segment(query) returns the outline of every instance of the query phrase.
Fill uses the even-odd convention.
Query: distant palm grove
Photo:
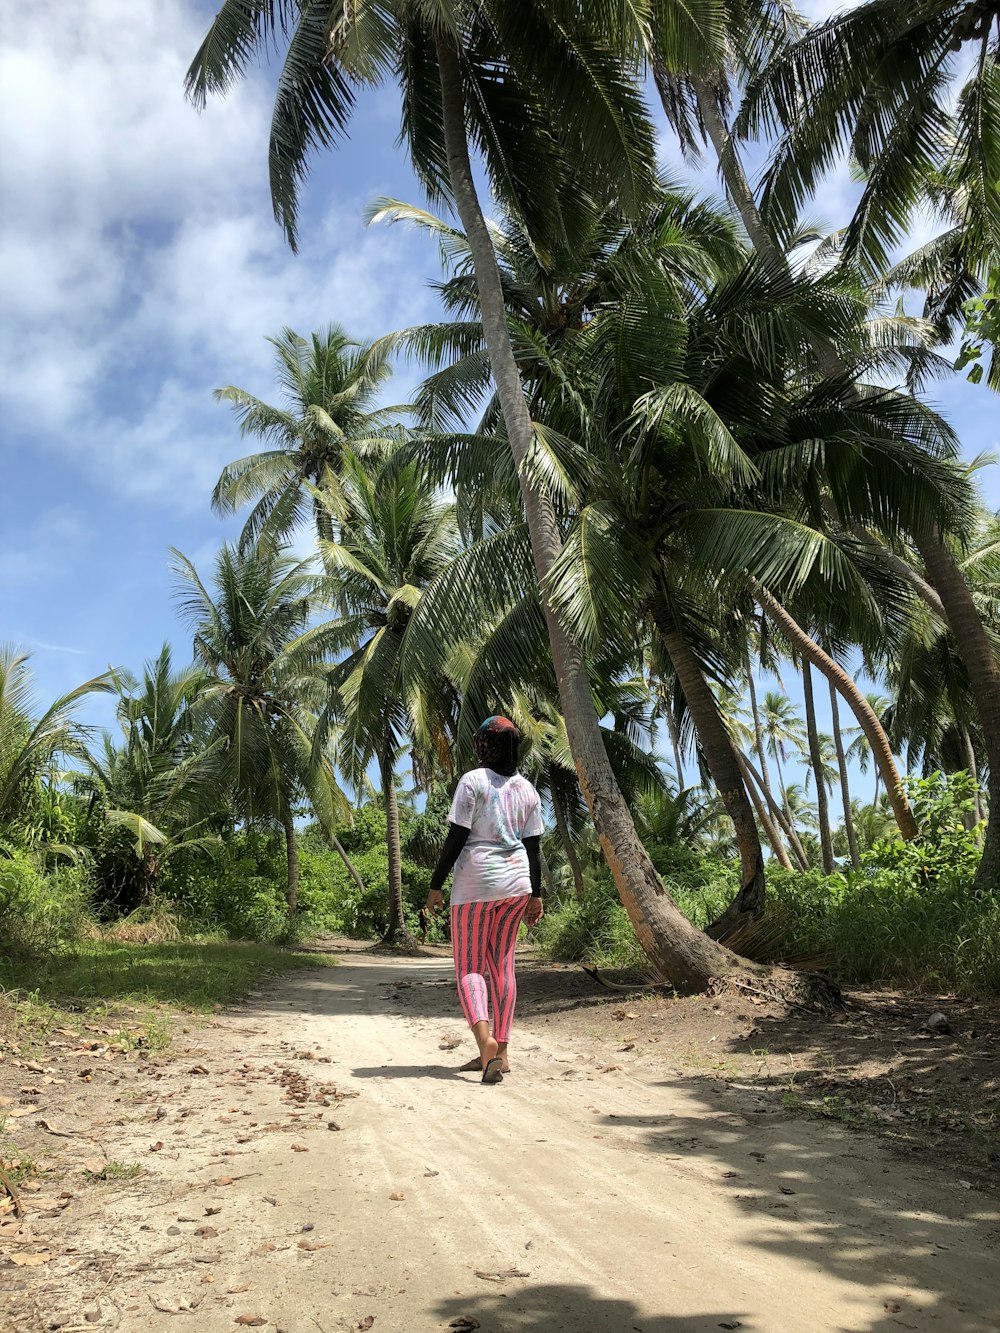
[[[733,980],[809,1004],[832,979],[1000,991],[1000,667],[1000,523],[977,491],[979,469],[932,400],[942,378],[970,378],[994,414],[1000,261],[1000,30],[995,5],[871,0],[813,27],[784,6],[491,0],[225,0],[192,62],[185,91],[199,109],[262,62],[277,68],[268,161],[275,217],[294,248],[308,172],[337,173],[337,146],[367,113],[372,88],[397,90],[402,141],[425,198],[372,201],[370,223],[416,227],[440,256],[439,320],[361,340],[341,310],[323,330],[269,330],[276,381],[265,399],[234,385],[217,390],[242,451],[205,501],[244,526],[208,569],[173,551],[177,614],[194,644],[189,662],[156,647],[138,673],[116,668],[51,704],[34,699],[30,663],[15,645],[0,655],[0,932],[21,952],[60,950],[83,932],[157,920],[180,932],[282,940],[330,929],[410,947],[457,775],[472,763],[471,734],[490,712],[512,716],[524,736],[523,769],[544,796],[547,915],[536,936],[550,956],[636,968],[683,991]],[[853,215],[829,234],[809,220],[822,176],[846,156],[859,178]],[[658,169],[656,126],[687,158],[718,169],[718,198]],[[91,691],[112,695],[118,724],[103,736],[82,725],[79,705]],[[393,363],[422,367],[413,402],[393,405]],[[914,251],[907,239],[918,216],[935,218],[935,237]]]

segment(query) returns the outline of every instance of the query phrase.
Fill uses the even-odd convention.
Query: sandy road
[[[1000,1329],[999,1211],[987,1195],[893,1160],[878,1143],[815,1122],[726,1110],[709,1085],[639,1063],[603,1073],[584,1040],[560,1049],[557,1022],[527,1008],[517,1027],[514,1073],[495,1089],[453,1069],[468,1050],[440,1051],[442,1035],[464,1036],[442,959],[397,961],[358,953],[336,968],[293,976],[215,1026],[204,1049],[205,1064],[227,1080],[202,1093],[178,1134],[189,1134],[170,1162],[172,1143],[154,1160],[162,1178],[127,1189],[104,1218],[104,1244],[123,1258],[113,1315],[124,1333],[152,1329],[232,1330],[243,1313],[290,1333],[372,1328],[375,1333],[430,1333],[463,1316],[486,1333],[705,1333],[722,1328],[757,1333],[889,1333],[904,1329],[957,1333]],[[274,1083],[244,1083],[228,1073],[243,1060],[278,1061],[293,1048],[331,1057],[330,1065],[298,1064],[309,1076],[322,1069],[341,1091],[361,1094],[298,1122],[303,1132],[240,1136],[241,1147],[220,1148],[230,1110],[258,1123],[287,1113]],[[194,1216],[214,1204],[219,1241],[195,1237]],[[165,1079],[162,1096],[192,1102],[187,1087],[171,1092]],[[222,1160],[236,1182],[214,1186]],[[153,1303],[182,1303],[180,1315],[156,1311]],[[143,1260],[130,1274],[124,1260],[129,1253]],[[342,1132],[326,1131],[327,1116],[334,1116]]]

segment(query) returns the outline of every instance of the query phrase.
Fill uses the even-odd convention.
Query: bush
[[[93,886],[89,869],[83,864],[68,864],[46,869],[37,858],[24,852],[0,852],[0,939],[5,953],[11,956],[40,954],[75,936],[89,916]]]

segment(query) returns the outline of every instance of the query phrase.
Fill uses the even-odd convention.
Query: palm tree
[[[211,717],[209,741],[221,745],[220,785],[237,817],[249,825],[279,826],[285,839],[287,874],[286,901],[290,918],[297,911],[298,865],[295,813],[301,798],[306,797],[323,828],[332,828],[338,816],[348,817],[348,803],[336,783],[328,756],[317,742],[317,717],[327,700],[323,664],[306,637],[317,591],[317,576],[307,561],[293,561],[282,548],[264,539],[252,548],[240,549],[224,544],[214,563],[214,595],[204,585],[191,561],[177,550],[172,553],[180,608],[194,632],[194,654],[211,680],[203,696]]]
[[[113,671],[94,677],[56,700],[36,718],[28,654],[8,644],[0,647],[0,828],[12,829],[30,816],[45,778],[51,774],[62,756],[81,759],[85,756],[86,730],[74,718],[80,699],[92,692],[114,692]]]
[[[695,91],[701,129],[712,141],[729,194],[740,213],[755,250],[774,271],[790,271],[782,244],[793,241],[800,206],[846,139],[870,170],[863,199],[847,234],[847,253],[867,255],[876,279],[887,271],[885,244],[901,234],[917,200],[934,191],[959,221],[949,235],[898,272],[900,281],[930,280],[930,316],[941,329],[951,324],[998,251],[997,136],[992,132],[998,99],[997,50],[989,45],[990,15],[972,0],[953,6],[939,0],[913,17],[889,0],[872,0],[815,28],[799,43],[789,43],[777,8],[777,22],[743,23],[740,10],[729,45],[710,27],[714,40],[693,70],[710,76]],[[908,529],[925,567],[926,578],[890,551],[884,556],[948,625],[967,670],[986,747],[992,805],[1000,805],[1000,672],[986,628],[948,536],[963,527],[960,513],[919,506],[898,527]],[[786,138],[774,155],[762,207],[758,207],[739,158],[739,141],[766,128],[783,128]],[[851,359],[832,340],[808,336],[821,375],[838,382],[850,373]],[[991,821],[977,875],[976,886],[992,891],[1000,880],[1000,821]],[[978,50],[974,70],[962,90],[957,123],[949,113],[957,55],[968,42]],[[732,74],[750,85],[731,132],[724,119]],[[685,142],[695,142],[683,116],[674,112],[678,99],[664,96],[664,108]],[[839,516],[859,540],[872,541],[868,529],[880,524]],[[683,85],[691,64],[675,60],[668,72]],[[662,32],[653,28],[654,47],[666,61]]]
[[[973,0],[934,0],[915,11],[904,11],[891,0],[871,0],[818,25],[797,42],[779,49],[751,85],[740,118],[740,129],[780,128],[784,136],[772,164],[765,194],[765,210],[779,230],[793,218],[835,153],[847,150],[865,172],[865,187],[844,241],[848,253],[861,255],[878,270],[884,269],[886,252],[904,235],[909,217],[935,180],[943,180],[964,193],[963,251],[981,267],[1000,253],[1000,211],[995,184],[1000,175],[1000,148],[993,128],[1000,106],[1000,73],[992,7]]]
[[[76,784],[96,802],[108,827],[125,831],[130,836],[133,867],[128,877],[134,887],[134,903],[144,907],[153,901],[159,876],[167,860],[182,851],[211,853],[220,846],[215,827],[221,806],[219,788],[222,740],[207,741],[206,727],[196,718],[198,705],[211,680],[204,671],[194,666],[174,672],[170,647],[165,644],[155,661],[146,664],[141,685],[125,672],[116,673],[114,682],[120,694],[116,714],[124,737],[119,744],[105,731],[101,751],[87,753],[85,770]]]
[[[454,503],[443,499],[414,466],[389,461],[373,476],[351,451],[344,452],[337,485],[314,492],[329,518],[334,538],[319,542],[323,562],[322,601],[336,613],[306,636],[314,651],[338,660],[327,678],[333,694],[327,711],[339,721],[338,764],[358,788],[362,785],[366,768],[373,760],[378,763],[387,830],[389,911],[386,942],[411,944],[403,911],[399,818],[395,772],[401,746],[434,708],[427,698],[440,690],[432,680],[423,692],[406,690],[400,668],[407,626],[426,586],[449,564],[459,548]]]
[[[583,650],[562,625],[544,591],[563,544],[551,493],[529,465],[536,434],[510,340],[497,259],[476,188],[469,141],[482,148],[493,188],[542,251],[565,229],[567,212],[586,200],[611,200],[632,212],[650,187],[654,139],[636,88],[610,50],[609,9],[536,0],[526,14],[501,0],[418,6],[392,0],[379,6],[254,4],[226,0],[193,62],[186,86],[197,104],[211,92],[225,92],[261,55],[267,59],[279,36],[287,42],[276,98],[270,149],[272,200],[291,243],[295,241],[298,187],[314,149],[331,146],[347,128],[357,87],[395,78],[404,99],[403,131],[416,172],[432,197],[451,197],[468,241],[489,358],[519,484],[568,735],[585,796],[624,903],[656,972],[680,986],[699,987],[735,966],[733,958],[690,926],[663,890],[613,775],[601,737]]]
[[[288,328],[268,340],[275,349],[276,380],[284,401],[281,406],[273,406],[245,390],[233,386],[217,389],[214,397],[233,406],[242,436],[263,441],[269,448],[230,463],[223,470],[213,492],[212,507],[220,514],[232,513],[253,501],[241,541],[251,544],[265,532],[274,540],[281,540],[302,520],[309,504],[307,487],[337,475],[345,448],[361,456],[386,452],[385,431],[406,408],[373,406],[374,398],[391,373],[385,346],[352,339],[338,326],[332,325],[307,340]],[[311,510],[321,537],[332,538],[327,511],[314,503]]]

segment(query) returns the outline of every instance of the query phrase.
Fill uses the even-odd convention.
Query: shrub
[[[77,934],[89,916],[93,886],[89,869],[85,864],[67,864],[48,869],[35,857],[26,852],[0,852],[0,936],[5,952],[11,955],[34,955],[50,950]]]

